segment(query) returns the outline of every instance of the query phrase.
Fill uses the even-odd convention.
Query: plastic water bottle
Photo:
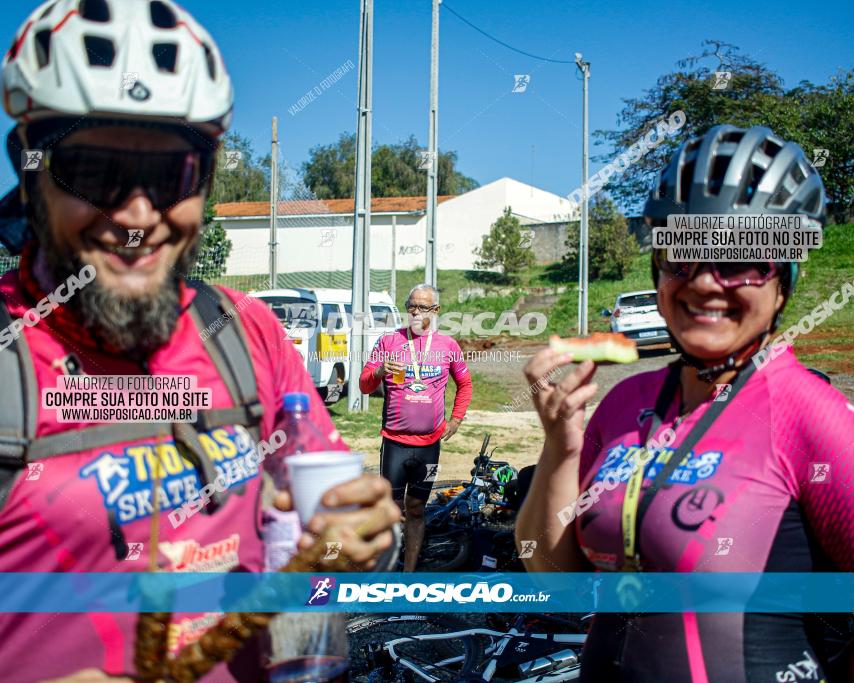
[[[270,624],[271,649],[267,670],[267,680],[271,683],[344,683],[349,680],[349,659],[345,615],[334,613],[299,613],[279,616]],[[311,420],[309,410],[309,396],[304,393],[288,393],[283,396],[283,417],[277,428],[285,430],[287,438],[282,448],[265,458],[264,467],[272,477],[277,490],[289,489],[287,458],[292,455],[335,450],[328,438]],[[297,551],[296,546],[302,529],[297,512],[285,512],[271,508],[264,511],[263,529],[266,571],[274,571],[286,564]]]
[[[277,490],[281,491],[288,490],[289,484],[286,463],[287,457],[297,454],[324,451],[332,448],[328,439],[316,425],[311,421],[309,413],[309,396],[305,393],[287,393],[282,398],[283,417],[276,428],[285,430],[286,443],[278,450],[265,458],[264,467],[271,476]],[[263,528],[265,563],[265,571],[275,571],[287,564],[296,551],[296,547],[301,531],[301,527],[297,513],[293,511],[285,512],[272,507],[265,510],[263,516]]]

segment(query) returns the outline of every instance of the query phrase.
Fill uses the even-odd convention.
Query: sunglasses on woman
[[[198,150],[157,152],[133,151],[87,146],[62,146],[45,152],[45,167],[59,188],[99,208],[112,209],[121,205],[135,188],[141,188],[157,210],[165,210],[190,197],[199,194],[213,172],[215,156],[214,150]]]
[[[689,280],[694,278],[703,264],[708,263],[714,279],[722,287],[727,289],[745,286],[760,286],[777,276],[779,271],[777,265],[772,262],[676,262],[666,260],[666,249],[654,250],[653,257],[655,265],[663,272],[673,277],[683,280]]]

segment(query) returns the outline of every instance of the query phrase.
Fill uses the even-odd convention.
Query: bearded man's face
[[[147,352],[165,343],[174,329],[179,313],[179,282],[192,265],[199,246],[205,198],[202,192],[165,209],[156,209],[142,187],[135,188],[119,206],[110,209],[100,208],[66,190],[46,171],[39,176],[39,191],[30,199],[33,203],[34,230],[39,238],[41,251],[55,286],[87,265],[95,266],[96,279],[72,297],[67,304],[98,337],[124,351]],[[190,151],[191,145],[177,133],[129,127],[103,127],[78,130],[61,141],[58,146],[94,147],[133,153]]]

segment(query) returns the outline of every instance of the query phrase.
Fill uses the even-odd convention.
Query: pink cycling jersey
[[[854,571],[854,408],[844,395],[807,371],[789,350],[754,373],[696,445],[685,464],[678,467],[652,501],[639,532],[640,559],[643,571],[674,572]],[[604,680],[739,683],[756,680],[785,681],[792,671],[809,671],[817,656],[800,617],[783,615],[693,613],[632,616],[599,615],[586,647],[582,681]],[[576,518],[574,525],[584,555],[598,569],[614,571],[624,567],[621,510],[632,459],[646,441],[650,416],[667,371],[663,370],[630,377],[607,394],[587,426],[579,474],[581,492],[609,474],[621,482]],[[675,427],[676,441],[646,465],[644,487],[649,486],[662,465],[713,402],[711,398]],[[657,439],[676,422],[679,402],[676,398],[656,435]]]
[[[147,572],[152,511],[152,475],[156,460],[153,440],[123,442],[104,448],[45,459],[36,480],[20,473],[0,513],[0,572]],[[178,453],[171,439],[162,441],[160,540],[155,557],[162,572],[262,571],[263,555],[259,532],[261,477],[251,453],[252,439],[240,425],[215,429],[199,438],[218,471],[228,482],[228,498],[214,514],[194,514],[174,529],[166,515],[189,500],[202,487],[195,468]],[[116,675],[133,673],[135,615],[122,613],[38,614],[0,614],[0,679],[20,683],[53,679],[91,667]],[[274,430],[282,394],[303,391],[310,396],[312,418],[338,446],[345,449],[292,343],[286,339],[280,323],[261,301],[247,303],[242,293],[224,289],[239,311],[250,347],[259,399],[265,408],[260,437],[265,440]],[[104,353],[95,345],[83,346],[49,326],[51,317],[24,331],[40,388],[54,387],[70,352],[78,357],[84,373],[91,375],[130,375],[144,372],[133,360]],[[184,289],[182,311],[171,340],[146,358],[152,375],[190,375],[198,377],[198,387],[213,390],[213,408],[229,407],[232,401],[187,310],[196,290]],[[229,665],[218,665],[205,681],[259,681],[261,660],[257,641],[251,641]],[[175,614],[169,634],[170,650],[174,651],[195,640],[220,618],[219,614]],[[0,278],[0,292],[14,316],[20,316],[33,305],[22,288],[17,270]],[[58,423],[53,409],[40,409],[37,436],[79,429],[85,424]],[[108,512],[112,512],[130,549],[126,559],[117,560],[108,523]]]
[[[360,382],[362,390],[370,394],[381,382],[370,374],[385,360],[398,360],[407,364],[404,384],[395,384],[390,374],[382,379],[386,393],[383,411],[383,436],[409,444],[426,445],[440,438],[445,422],[445,390],[450,376],[458,384],[452,414],[454,418],[463,419],[471,398],[471,379],[459,345],[452,337],[435,332],[431,335],[412,335],[412,345],[415,351],[415,361],[419,364],[420,380],[426,387],[422,392],[412,390],[416,379],[406,327],[382,336],[377,342],[366,365]]]

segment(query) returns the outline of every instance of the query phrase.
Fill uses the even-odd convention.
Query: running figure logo
[[[814,148],[814,157],[812,161],[813,167],[818,168],[824,167],[826,162],[829,157],[829,150],[824,148]]]
[[[521,548],[519,554],[519,559],[526,559],[531,558],[537,546],[537,540],[521,540]]]
[[[313,576],[310,581],[311,589],[309,598],[306,604],[308,606],[318,606],[328,604],[332,591],[335,587],[336,583],[334,578],[326,576]]]
[[[125,246],[128,247],[136,247],[140,245],[144,235],[144,231],[140,229],[132,229],[128,231],[128,240]]]
[[[325,560],[333,560],[338,558],[342,546],[342,542],[333,541],[326,543],[327,549],[326,553],[323,558]]]
[[[39,171],[43,169],[44,165],[44,150],[23,150],[21,153],[21,169],[24,171]]]
[[[435,482],[436,478],[440,471],[441,466],[438,464],[432,464],[427,467],[427,472],[424,478],[424,482]]]
[[[511,93],[522,93],[526,92],[528,86],[531,78],[529,74],[514,74],[514,85]]]
[[[715,384],[714,401],[717,402],[725,402],[729,397],[732,388],[731,384]]]
[[[137,560],[139,559],[144,547],[144,543],[128,543],[128,550],[126,555],[125,560]]]
[[[811,462],[811,472],[810,483],[825,483],[830,481],[830,463],[816,462]]]
[[[714,554],[717,555],[728,555],[733,544],[733,538],[729,537],[718,537],[717,540],[718,546]]]
[[[34,463],[27,463],[27,473],[25,479],[27,481],[34,481],[39,479],[41,474],[44,469],[44,464],[40,462]]]
[[[226,150],[224,153],[225,157],[224,170],[236,170],[239,166],[240,162],[242,159],[242,151],[238,150]]]
[[[729,89],[732,77],[732,73],[728,71],[716,71],[714,77],[712,88],[714,90],[725,90]]]

